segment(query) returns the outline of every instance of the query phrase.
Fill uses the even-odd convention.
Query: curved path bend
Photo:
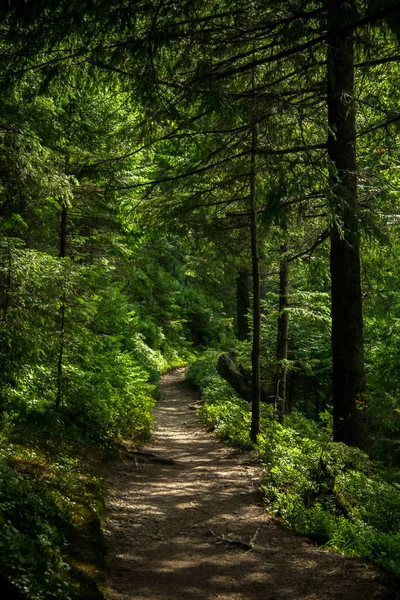
[[[161,398],[155,410],[156,429],[152,442],[145,450],[150,456],[134,454],[135,448],[128,445],[123,459],[115,463],[107,477],[108,497],[106,532],[109,548],[110,573],[106,594],[107,600],[313,600],[387,600],[396,598],[385,582],[385,576],[361,562],[317,549],[307,541],[282,528],[276,520],[264,512],[259,487],[261,472],[248,455],[226,447],[204,428],[192,407],[198,396],[184,381],[184,369],[179,369],[161,378]]]

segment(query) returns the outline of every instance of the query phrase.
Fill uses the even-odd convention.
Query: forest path
[[[161,398],[155,410],[157,427],[152,442],[146,449],[157,457],[143,463],[128,450],[124,459],[114,464],[113,471],[107,476],[108,496],[106,535],[109,546],[110,575],[106,595],[108,600],[274,600],[366,600],[395,598],[385,586],[385,577],[360,562],[318,549],[305,540],[282,528],[277,521],[263,510],[259,486],[261,472],[248,455],[220,444],[213,435],[207,432],[190,404],[198,399],[195,392],[184,382],[184,369],[179,369],[164,376],[161,381]]]

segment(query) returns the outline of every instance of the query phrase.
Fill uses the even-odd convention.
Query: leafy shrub
[[[265,466],[263,488],[267,510],[279,516],[286,525],[298,533],[309,537],[319,544],[325,544],[340,552],[357,557],[367,558],[384,567],[396,576],[400,576],[400,487],[394,478],[393,474],[372,461],[359,449],[331,442],[331,418],[326,412],[320,425],[295,412],[286,418],[285,425],[279,424],[273,417],[272,406],[261,406],[261,432],[256,449],[261,461]],[[229,385],[222,381],[215,370],[215,362],[211,356],[190,366],[188,379],[200,388],[205,401],[200,413],[221,439],[246,449],[252,448],[248,433],[250,426],[250,406],[238,398]]]
[[[204,389],[210,385],[211,386],[221,379],[217,375],[215,364],[218,356],[218,352],[209,351],[204,353],[201,359],[191,363],[187,371],[186,378],[188,382],[198,389]]]
[[[8,577],[33,600],[43,599],[43,590],[47,590],[46,597],[51,598],[66,599],[70,597],[70,587],[66,580],[69,568],[62,555],[67,540],[62,532],[72,527],[66,516],[48,495],[36,493],[22,476],[17,474],[0,461],[0,565],[7,565]]]
[[[249,429],[251,416],[248,403],[239,398],[229,385],[215,372],[215,363],[208,358],[192,364],[189,368],[187,378],[192,384],[197,385],[202,391],[203,396],[207,401],[203,406],[201,410],[201,414],[203,418],[218,435],[221,439],[235,443],[244,448],[250,449],[252,446],[249,435]],[[205,387],[201,386],[203,381]]]

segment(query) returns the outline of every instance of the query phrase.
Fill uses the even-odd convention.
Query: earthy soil
[[[142,453],[135,453],[138,449],[127,443],[123,459],[115,464],[108,476],[108,516],[106,522],[106,535],[109,546],[110,573],[106,594],[107,600],[209,600],[217,598],[228,600],[364,600],[396,598],[384,575],[361,562],[318,549],[308,541],[284,529],[275,518],[265,513],[259,488],[261,471],[250,455],[225,447],[206,431],[195,411],[196,394],[184,381],[184,370],[180,369],[163,377],[161,383],[161,398],[156,409],[156,428],[152,442]]]

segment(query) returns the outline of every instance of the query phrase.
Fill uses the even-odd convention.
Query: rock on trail
[[[311,600],[387,600],[395,598],[381,573],[360,562],[318,549],[307,541],[282,528],[277,520],[265,513],[259,488],[261,472],[248,455],[223,446],[213,435],[207,432],[190,404],[197,399],[196,393],[184,383],[184,369],[179,369],[164,376],[161,381],[161,398],[155,410],[156,429],[151,443],[142,454],[128,447],[123,459],[115,463],[107,476],[108,497],[106,527],[110,569],[106,595],[108,600]]]

